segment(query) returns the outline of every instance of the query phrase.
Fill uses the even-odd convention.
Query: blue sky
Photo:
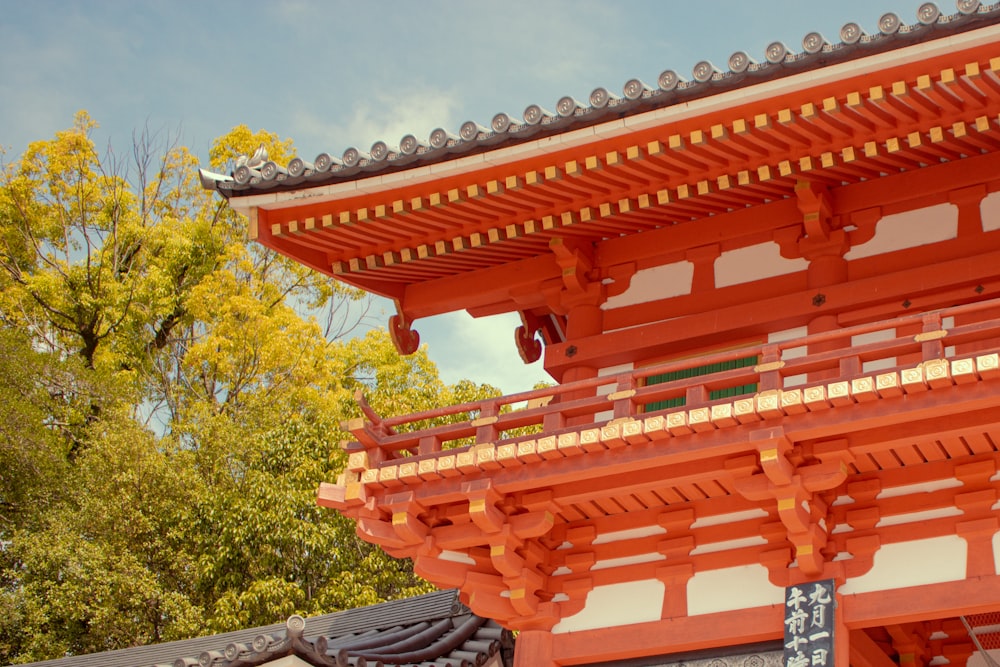
[[[239,123],[291,138],[307,160],[324,150],[336,155],[353,145],[365,150],[378,139],[394,145],[407,132],[425,139],[436,126],[455,132],[467,119],[486,125],[500,110],[517,116],[533,102],[550,109],[563,94],[585,100],[598,85],[617,93],[634,76],[652,85],[666,68],[688,76],[697,61],[708,59],[723,69],[731,53],[742,50],[761,61],[766,45],[776,40],[799,52],[803,35],[818,30],[834,43],[843,24],[853,20],[874,34],[881,14],[895,11],[907,25],[915,22],[919,0],[758,0],[754,2],[669,0],[508,0],[488,3],[469,0],[335,0],[111,1],[0,0],[0,142],[10,163],[31,143],[70,126],[75,112],[85,108],[101,126],[95,140],[123,154],[130,148],[132,133],[145,127],[176,133],[206,163],[210,142]],[[446,382],[466,377],[499,386],[507,393],[524,389],[546,377],[539,364],[523,367],[512,342],[515,320],[474,320],[464,315],[449,315],[415,323]],[[942,14],[955,13],[953,1],[941,0]]]

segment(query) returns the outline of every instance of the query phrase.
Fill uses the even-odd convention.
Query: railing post
[[[958,314],[954,316],[955,327],[972,324],[980,324],[985,327],[987,321],[1000,319],[1000,306],[980,308],[973,312]],[[967,356],[979,354],[993,350],[996,344],[996,339],[991,336],[984,336],[982,339],[968,342],[957,345],[955,351],[957,356]]]
[[[755,369],[759,375],[758,392],[777,390],[782,388],[782,377],[779,371],[784,365],[781,359],[781,349],[779,345],[773,344],[762,346],[760,360]]]
[[[434,436],[423,436],[419,438],[418,453],[422,455],[437,453],[441,451],[441,444],[440,439]]]
[[[547,433],[561,429],[566,425],[566,418],[559,409],[559,404],[558,400],[554,400],[550,405],[554,410],[546,414],[543,418],[542,427],[543,433]]]
[[[688,387],[685,393],[685,405],[699,405],[708,401],[709,393],[705,388],[704,385],[699,383],[692,386]]]
[[[626,418],[632,416],[635,411],[633,404],[632,399],[636,392],[636,380],[630,373],[618,382],[616,390],[607,397],[613,401],[613,419],[619,419]]]
[[[374,467],[380,464],[389,457],[380,445],[383,437],[396,434],[394,429],[384,424],[380,415],[369,405],[364,397],[363,393],[360,389],[355,392],[354,398],[365,417],[361,418],[353,418],[342,423],[342,428],[352,433],[360,444],[364,447],[368,454],[369,465]]]
[[[477,444],[496,442],[498,435],[498,430],[496,426],[498,419],[499,406],[498,401],[493,400],[482,404],[479,417],[470,421],[476,429],[476,433],[475,440]]]
[[[940,313],[927,313],[922,317],[923,323],[922,332],[915,336],[915,340],[921,344],[921,352],[923,361],[944,358],[944,346],[943,339],[947,333],[943,328]]]

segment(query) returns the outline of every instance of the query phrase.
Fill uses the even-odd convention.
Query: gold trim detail
[[[607,400],[611,401],[615,401],[629,398],[633,397],[636,393],[636,389],[631,389],[609,393],[607,396]]]
[[[762,364],[755,365],[753,369],[756,373],[767,372],[782,369],[785,365],[785,361],[775,361]]]
[[[914,336],[914,341],[919,343],[929,341],[941,339],[947,336],[948,333],[946,329],[942,329],[934,331],[919,333]]]

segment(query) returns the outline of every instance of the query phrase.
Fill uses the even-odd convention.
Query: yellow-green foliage
[[[98,153],[89,135],[97,124],[81,111],[70,129],[31,145],[22,159],[4,168],[0,182],[0,402],[0,646],[0,663],[32,661],[281,621],[291,613],[316,614],[428,590],[406,562],[396,561],[355,537],[353,524],[314,504],[318,483],[334,480],[344,464],[339,421],[358,414],[352,393],[360,387],[382,414],[400,414],[496,394],[496,390],[467,383],[446,387],[423,350],[401,359],[383,330],[350,339],[331,338],[326,315],[361,296],[245,240],[245,221],[197,183],[196,161],[186,149],[140,134],[129,161]],[[290,141],[240,126],[214,143],[210,156],[217,169],[264,144],[272,158],[285,162],[292,153]]]

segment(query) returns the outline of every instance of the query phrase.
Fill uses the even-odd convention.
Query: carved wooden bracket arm
[[[420,341],[420,337],[418,332],[412,329],[412,322],[403,310],[401,302],[397,300],[396,303],[397,313],[389,318],[388,327],[390,335],[394,345],[399,353],[405,355],[413,354],[418,349]]]
[[[788,539],[794,547],[799,570],[809,576],[817,576],[823,573],[825,563],[821,550],[826,546],[830,531],[825,520],[828,508],[816,494],[837,487],[845,482],[848,472],[847,463],[852,459],[844,441],[843,447],[826,446],[819,462],[806,465],[793,463],[793,445],[780,429],[766,429],[756,444],[761,472],[734,480],[737,490],[750,501],[776,500],[778,515],[786,530]]]
[[[520,356],[524,363],[529,364],[534,362],[541,358],[542,346],[535,336],[542,328],[543,324],[538,317],[526,311],[519,312],[522,324],[515,329],[515,342]]]

